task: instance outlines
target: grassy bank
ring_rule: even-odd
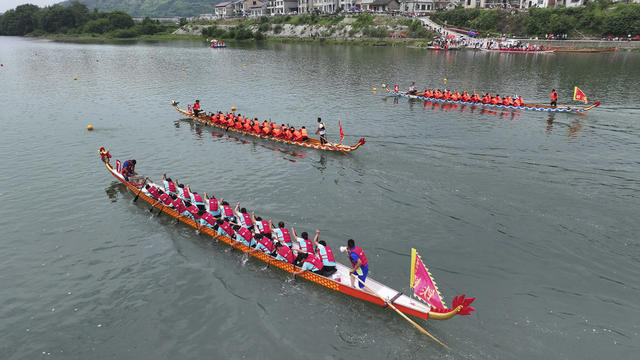
[[[542,37],[546,34],[567,34],[571,39],[596,38],[607,36],[623,36],[640,34],[640,4],[627,4],[621,3],[613,4],[607,0],[601,0],[594,2],[589,2],[587,6],[566,8],[532,8],[526,11],[471,9],[459,9],[437,12],[430,17],[441,25],[446,22],[447,26],[479,30],[483,36],[503,34],[525,37]]]

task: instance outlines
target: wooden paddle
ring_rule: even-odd
[[[137,194],[133,200],[133,202],[136,202],[141,192],[144,188],[144,185],[145,187],[147,180],[150,178],[146,177],[145,176],[145,180],[140,188],[140,189]]]
[[[360,282],[367,289],[377,296],[379,298],[385,302],[388,306],[394,310],[401,316],[415,327],[421,332],[429,337],[441,345],[448,350],[452,350],[448,346],[439,340],[429,333],[424,329],[399,310],[391,303],[384,299],[381,295],[371,288],[364,282],[359,278],[353,274],[350,275]]]

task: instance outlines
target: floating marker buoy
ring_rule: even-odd
[[[87,128],[88,131],[92,131],[93,130],[93,126],[92,125],[88,125]]]
[[[73,80],[77,80],[77,77],[74,77]]]
[[[184,70],[186,69],[182,68],[182,72],[186,71]]]
[[[96,58],[96,62],[99,62],[98,58],[97,60]]]
[[[3,64],[0,64],[0,67],[3,67]]]
[[[236,109],[233,105],[231,108],[232,111],[235,111]]]
[[[377,90],[378,89],[374,87],[373,90],[373,92],[376,92]]]
[[[242,66],[246,66],[246,64],[242,64]]]

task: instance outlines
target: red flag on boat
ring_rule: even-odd
[[[340,140],[341,145],[344,137],[344,135],[343,130],[341,124],[340,119],[338,119],[339,124]]]
[[[423,300],[431,306],[439,310],[444,310],[446,308],[435,282],[432,277],[427,268],[426,268],[416,250],[412,248],[411,255],[411,272],[410,285],[414,292],[415,296]]]
[[[586,104],[588,102],[586,94],[576,86],[575,88],[574,86],[574,91],[573,100],[582,101]]]

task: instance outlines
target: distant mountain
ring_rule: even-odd
[[[100,11],[122,10],[135,17],[142,17],[146,16],[153,17],[171,17],[176,16],[185,17],[196,16],[200,14],[213,14],[215,11],[215,5],[226,0],[79,0],[79,2],[85,4],[90,11],[96,8]],[[69,0],[61,3],[63,5],[68,5],[73,1]]]

